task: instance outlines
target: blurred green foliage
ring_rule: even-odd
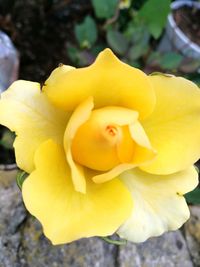
[[[91,64],[94,60],[99,51],[106,47],[110,47],[123,61],[133,66],[141,68],[150,73],[156,70],[163,72],[171,72],[176,74],[180,72],[187,76],[196,72],[200,65],[200,60],[186,59],[179,53],[175,51],[173,52],[162,53],[157,51],[158,45],[164,31],[170,9],[171,0],[159,1],[161,0],[91,0],[91,4],[92,12],[74,26],[74,34],[78,43],[67,43],[67,53],[73,64],[80,67]],[[200,82],[196,76],[195,81]]]
[[[188,203],[193,204],[200,204],[200,188],[197,188],[193,190],[193,191],[186,194],[185,197]]]
[[[106,38],[109,45],[116,53],[120,55],[124,55],[126,52],[128,48],[129,43],[128,42],[128,41],[123,34],[116,30],[112,30],[112,29],[107,31]]]
[[[160,0],[148,0],[142,7],[139,11],[138,14],[139,19],[144,22],[149,31],[153,36],[155,38],[161,37],[160,36],[161,34],[164,27],[165,27],[167,16],[170,11],[170,0],[158,1]]]
[[[91,48],[95,43],[97,39],[97,29],[96,24],[94,20],[91,16],[86,16],[84,20],[81,24],[77,24],[75,27],[75,32],[76,38],[81,48]]]
[[[116,10],[118,5],[119,0],[92,0],[92,4],[95,12],[95,14],[97,18],[107,19],[113,16],[114,16]]]
[[[200,204],[200,187],[196,187],[194,190],[186,194],[185,195],[186,201],[190,204],[196,204],[194,205]],[[199,175],[199,168],[196,166],[195,165],[196,170],[198,173]]]
[[[13,148],[13,144],[15,136],[16,135],[12,132],[8,130],[4,130],[1,137],[0,141],[0,145],[6,149],[11,149]]]
[[[95,51],[99,50],[95,48],[98,38],[98,46],[103,47],[109,47],[119,56],[125,61],[134,66],[139,66],[144,65],[143,62],[149,56],[153,40],[160,37],[166,23],[167,16],[170,9],[170,0],[163,1],[157,0],[142,0],[138,1],[124,0],[92,0],[93,18],[90,16],[85,17],[81,22],[74,27],[74,31],[78,46],[73,44],[68,44],[68,54],[73,63],[83,66],[91,63],[90,60],[94,60],[96,56]]]
[[[18,186],[21,191],[23,183],[24,182],[28,175],[27,173],[21,170],[19,170],[17,174],[16,181]]]

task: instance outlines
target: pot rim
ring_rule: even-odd
[[[172,13],[171,12],[168,16],[168,22],[171,28],[173,28],[174,31],[183,42],[184,43],[189,46],[198,53],[200,54],[200,46],[197,44],[191,41],[185,34],[177,25],[173,17]],[[179,0],[174,2],[170,5],[172,10],[174,10],[178,9],[183,6],[194,6],[200,9],[200,3],[186,0]]]

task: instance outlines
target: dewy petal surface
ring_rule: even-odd
[[[183,195],[184,194],[194,189],[198,183],[198,175],[194,167],[191,167],[186,170],[175,174],[162,176],[149,174],[137,169],[128,171],[120,175],[121,179],[130,191],[133,197],[134,207],[132,214],[128,220],[122,225],[118,231],[118,233],[121,237],[134,242],[142,242],[151,237],[160,235],[166,231],[178,229],[189,217],[189,210]]]
[[[52,106],[47,97],[41,92],[39,83],[20,80],[13,83],[10,88],[1,95],[0,106],[0,123],[4,125],[16,133],[17,136],[14,143],[17,165],[22,169],[29,173],[34,169],[34,154],[39,145],[44,141],[50,138],[59,143],[63,143],[63,135],[69,115],[67,112],[63,112]]]
[[[43,89],[53,103],[63,109],[69,111],[73,110],[83,101],[89,96],[93,96],[94,98],[95,109],[106,106],[121,106],[135,110],[139,112],[140,119],[148,116],[152,111],[155,105],[155,94],[151,84],[147,76],[141,71],[122,62],[112,53],[110,49],[106,49],[100,53],[95,62],[90,66],[85,68],[73,69],[67,72],[61,72],[60,75],[52,73],[46,82]]]
[[[153,76],[148,76],[154,86],[157,100],[155,110],[143,123],[144,128],[149,138],[152,145],[158,152],[156,160],[142,168],[142,169],[148,172],[158,174],[170,174],[185,169],[193,164],[199,159],[200,155],[200,89],[193,83],[183,78],[177,77],[168,77],[157,75]]]
[[[114,233],[123,222],[130,216],[133,206],[131,195],[122,182],[117,178],[103,185],[95,185],[89,178],[87,181],[87,190],[86,194],[82,194],[74,190],[70,175],[69,169],[67,165],[64,151],[61,147],[50,140],[43,143],[37,151],[35,157],[36,170],[27,178],[23,184],[22,191],[25,204],[28,210],[39,219],[43,226],[45,235],[55,244],[60,244],[69,242],[83,237],[98,236],[105,236]]]

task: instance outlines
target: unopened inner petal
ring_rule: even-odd
[[[73,182],[76,190],[83,193],[86,193],[86,185],[84,175],[84,168],[86,167],[95,171],[94,175],[91,179],[96,183],[103,183],[112,179],[126,170],[130,169],[147,162],[155,157],[155,153],[150,143],[146,134],[138,120],[138,112],[133,110],[116,106],[109,106],[94,110],[92,110],[93,107],[91,99],[88,99],[79,105],[72,115],[65,132],[64,143],[67,160],[71,169]]]
[[[127,125],[134,122],[138,116],[137,112],[125,108],[117,107],[107,107],[105,108],[99,109],[92,111],[91,115],[88,121],[81,125],[77,131],[72,143],[72,154],[75,161],[82,165],[95,170],[102,171],[107,171],[113,168],[121,163],[121,160],[117,151],[118,144],[120,144],[124,138],[128,140],[127,135],[124,135],[124,131],[122,128],[123,125]],[[129,159],[132,157],[132,151],[124,149],[123,154],[123,162],[124,158]],[[129,133],[129,141],[133,142]],[[130,149],[134,145],[130,144]]]

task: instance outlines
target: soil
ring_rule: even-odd
[[[198,9],[194,7],[183,6],[183,7],[173,11],[174,18],[178,26],[185,34],[191,41],[199,45],[200,45],[200,9]]]
[[[41,82],[44,82],[54,68],[58,66],[59,63],[69,64],[71,63],[67,55],[67,43],[74,42],[74,25],[80,22],[85,15],[92,12],[90,1],[86,0],[10,0],[8,1],[0,0],[0,29],[7,33],[11,38],[20,53],[20,69],[19,78]]]

